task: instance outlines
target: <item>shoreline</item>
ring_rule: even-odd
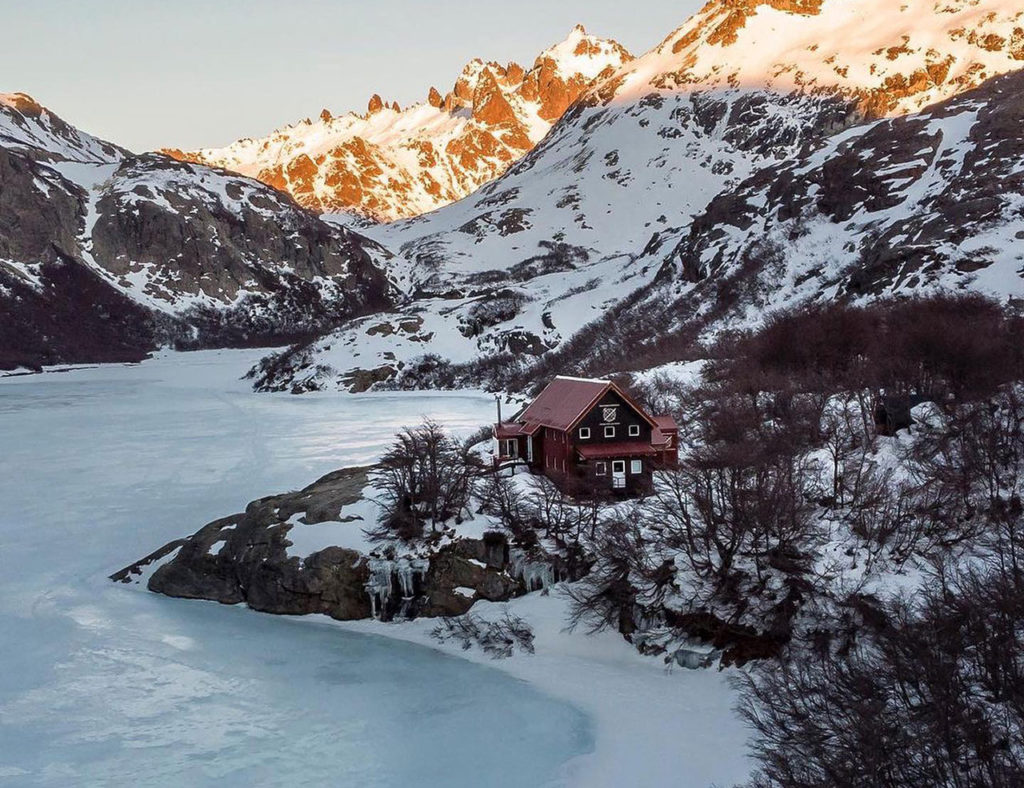
[[[566,604],[556,585],[549,596],[536,592],[507,603],[478,602],[470,612],[487,620],[508,610],[529,622],[535,633],[535,654],[518,652],[506,659],[493,659],[475,647],[465,651],[458,642],[441,643],[430,636],[439,619],[384,623],[376,620],[340,622],[321,615],[309,617],[353,633],[380,636],[433,649],[445,655],[492,667],[586,713],[593,727],[594,749],[566,761],[558,774],[555,785],[585,788],[632,786],[638,788],[731,786],[749,779],[754,765],[745,748],[749,732],[733,709],[736,697],[727,680],[736,670],[667,668],[658,658],[641,655],[615,631],[589,635],[582,631],[569,633],[564,630]]]

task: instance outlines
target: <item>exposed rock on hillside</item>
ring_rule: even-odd
[[[792,160],[758,172],[713,200],[687,231],[666,235],[654,253],[664,261],[658,282],[651,290],[613,309],[574,341],[572,356],[556,354],[545,363],[578,370],[638,369],[672,360],[672,352],[684,352],[694,337],[712,338],[725,328],[753,328],[777,310],[823,301],[859,302],[940,291],[976,291],[1018,308],[1024,305],[1024,138],[1024,71],[993,79],[981,87],[923,113],[858,126],[809,146]],[[651,338],[648,325],[660,325],[659,336]]]

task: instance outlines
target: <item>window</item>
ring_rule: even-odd
[[[640,426],[635,424],[629,426],[629,436],[635,437],[640,435]]]
[[[591,429],[587,427],[581,427],[579,430],[579,438],[582,440],[590,439],[591,435]]]
[[[504,446],[500,456],[507,457],[516,457],[517,455],[518,443],[516,439],[510,439],[503,441]]]
[[[616,428],[613,426],[604,426],[604,438],[614,438],[616,434]]]
[[[595,466],[595,475],[600,476],[605,476],[607,473],[607,466],[606,462],[596,462],[594,468]]]
[[[631,474],[636,475],[641,474],[643,470],[643,465],[641,460],[631,460]]]

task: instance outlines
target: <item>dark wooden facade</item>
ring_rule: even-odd
[[[673,419],[666,416],[652,417],[611,381],[559,377],[550,383],[531,405],[521,411],[512,420],[494,425],[496,442],[495,463],[500,466],[522,462],[532,471],[546,475],[562,488],[570,492],[607,491],[628,495],[641,494],[651,487],[653,470],[677,463],[678,429]]]

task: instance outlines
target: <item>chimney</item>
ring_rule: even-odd
[[[496,395],[497,413],[497,423],[500,425],[502,422],[501,399],[500,393]]]

